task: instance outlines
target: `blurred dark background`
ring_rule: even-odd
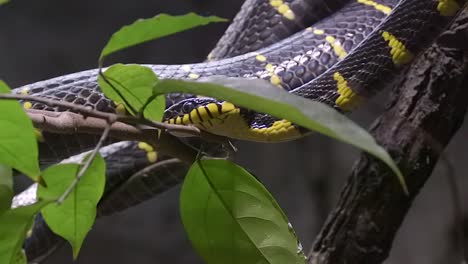
[[[151,17],[159,13],[182,14],[192,11],[202,14],[232,18],[239,9],[243,1],[239,0],[224,1],[208,0],[149,0],[127,1],[120,0],[80,1],[46,0],[38,1],[15,0],[0,8],[0,77],[12,87],[16,87],[44,79],[95,67],[101,49],[110,35],[120,27],[137,19]],[[353,148],[318,135],[313,135],[307,138],[290,143],[268,144],[238,143],[237,161],[256,174],[273,194],[288,215],[307,251],[338,195],[342,185],[359,153]],[[202,263],[188,242],[179,218],[178,207],[178,187],[145,203],[113,216],[98,220],[85,242],[77,263],[95,264],[100,263],[126,264],[131,263]],[[467,186],[468,160],[468,126],[465,125],[446,151],[446,162],[441,162],[415,202],[396,239],[388,263],[459,263],[456,259],[453,199],[450,192],[447,178],[452,165],[455,170],[459,188],[462,193],[462,204],[467,196],[463,188]],[[214,24],[137,47],[113,57],[114,61],[128,62],[176,64],[202,61],[225,30],[228,24]],[[375,99],[350,117],[366,127],[384,108],[389,92]],[[71,263],[71,250],[65,245],[60,251],[48,260],[46,264]]]

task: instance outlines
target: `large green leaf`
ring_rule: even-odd
[[[52,201],[50,200],[40,200],[39,202],[29,206],[21,207],[6,211],[6,212],[0,215],[0,263],[5,264],[16,264],[22,263],[26,264],[24,257],[22,257],[22,245],[27,233],[31,226],[34,215],[42,208]]]
[[[154,94],[177,92],[183,92],[207,96],[225,100],[240,106],[260,112],[270,114],[278,118],[283,118],[308,129],[316,131],[325,135],[350,144],[371,154],[383,161],[392,169],[397,176],[406,194],[408,192],[404,178],[400,171],[390,156],[375,140],[366,130],[360,127],[343,115],[325,104],[303,98],[280,89],[263,80],[251,80],[240,78],[230,78],[214,76],[206,78],[199,82],[193,82],[177,80],[160,80],[154,90]]]
[[[165,14],[160,14],[152,18],[146,19],[140,19],[130,25],[122,27],[120,30],[114,33],[102,51],[100,56],[100,60],[109,55],[117,51],[142,43],[169,35],[195,27],[205,25],[212,22],[222,22],[227,20],[213,16],[205,17],[192,13],[180,16],[172,16]]]
[[[13,199],[13,176],[12,169],[9,167],[2,165],[0,165],[0,215],[11,207],[12,197]]]
[[[111,85],[105,81],[103,77],[99,75],[98,83],[101,88],[107,97],[111,99],[118,104],[123,104],[128,111],[135,116],[136,113],[130,110],[140,111],[152,95],[152,90],[158,81],[158,80],[155,74],[150,68],[134,64],[125,65],[121,64],[115,64],[105,71],[104,75]],[[161,121],[165,107],[165,100],[164,96],[158,96],[145,107],[144,116],[149,119],[157,121]]]
[[[96,206],[103,194],[105,182],[105,160],[98,154],[89,168],[74,189],[61,205],[51,204],[42,210],[43,217],[53,232],[65,238],[72,245],[74,258],[76,258],[86,235],[91,228],[95,220],[96,214]],[[55,197],[61,196],[65,191],[73,182],[80,167],[76,164],[61,164],[49,168],[43,172],[43,178],[48,187],[39,186],[38,191],[38,197],[48,199]]]
[[[0,163],[16,169],[36,180],[40,173],[38,161],[38,149],[33,126],[31,121],[27,116],[25,112],[18,102],[9,100],[0,100]],[[11,91],[7,85],[2,81],[0,79],[0,93],[10,93]]]
[[[189,237],[193,245],[206,262],[212,264],[225,263],[269,263],[273,264],[296,263],[305,263],[304,255],[298,251],[298,243],[297,238],[289,226],[287,218],[274,199],[263,186],[250,174],[242,168],[226,160],[202,160],[195,163],[189,171],[182,187],[180,204],[182,221]]]

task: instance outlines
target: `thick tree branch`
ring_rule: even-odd
[[[394,237],[415,197],[431,174],[442,152],[461,125],[467,110],[468,102],[468,53],[466,43],[468,28],[468,7],[465,7],[448,31],[442,34],[434,45],[417,58],[408,70],[397,83],[392,102],[388,110],[376,120],[371,129],[372,134],[393,156],[405,176],[411,193],[409,197],[404,195],[395,177],[384,164],[364,153],[356,165],[343,190],[337,205],[330,215],[314,244],[309,255],[309,263],[381,263],[388,256]]]

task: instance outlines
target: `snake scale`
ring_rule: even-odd
[[[229,77],[262,78],[283,89],[306,98],[322,102],[342,112],[351,111],[380,90],[394,73],[409,63],[447,24],[464,2],[453,0],[261,0],[247,0],[218,44],[208,57],[206,62],[181,65],[149,65],[160,78],[171,78],[195,80],[204,77],[218,75]],[[108,182],[103,200],[99,207],[101,215],[109,214],[142,201],[180,182],[187,166],[167,157],[159,157],[149,145],[136,142],[118,142],[105,147],[102,151],[107,163]],[[292,140],[303,136],[309,132],[285,120],[280,120],[268,115],[237,107],[231,103],[189,94],[168,94],[166,100],[165,121],[173,124],[194,125],[209,132],[237,139],[267,142]],[[89,106],[99,111],[117,112],[115,104],[101,93],[97,85],[97,70],[89,70],[39,82],[15,89],[16,93],[52,98]],[[43,131],[40,140],[40,153],[44,166],[91,148],[96,141],[96,137],[88,135],[56,135]],[[38,262],[54,249],[60,240],[48,228],[40,217],[36,221],[32,235],[27,240],[24,247],[30,262]],[[27,204],[34,200],[34,187],[15,197],[15,205]],[[25,108],[55,111],[67,110],[32,102],[22,102]]]

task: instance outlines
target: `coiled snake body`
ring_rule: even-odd
[[[220,75],[230,77],[261,78],[292,93],[325,103],[343,112],[351,111],[379,90],[385,80],[403,66],[411,62],[412,58],[434,38],[438,31],[445,27],[463,2],[454,0],[339,0],[323,2],[319,0],[248,0],[206,62],[182,65],[148,65],[162,78],[170,78],[195,80],[205,76]],[[194,125],[209,132],[238,139],[267,142],[291,140],[302,136],[308,132],[285,120],[280,120],[268,115],[237,107],[228,102],[186,94],[168,94],[165,122],[176,124]],[[15,92],[88,105],[99,111],[116,112],[115,105],[101,93],[97,85],[97,70],[89,70],[44,81],[18,88]],[[77,141],[76,137],[50,135],[44,132],[41,153],[49,163],[61,158],[81,152],[95,143],[95,137],[84,136]],[[131,157],[128,151],[147,154],[151,151],[134,143],[109,146],[106,159],[110,160],[116,157]],[[131,164],[127,171],[112,172],[117,166],[108,161],[108,177],[120,178],[114,186],[126,181],[129,176],[155,160],[146,160],[141,164]],[[45,253],[44,239],[33,235],[25,246],[30,261]],[[25,108],[55,111],[63,111],[66,109],[54,108],[36,102],[23,102]],[[139,201],[130,201],[125,205],[116,207],[118,211]],[[45,228],[40,220],[35,229]],[[110,193],[115,187],[107,187]],[[148,191],[152,196],[157,191]],[[176,183],[182,177],[176,176]]]

